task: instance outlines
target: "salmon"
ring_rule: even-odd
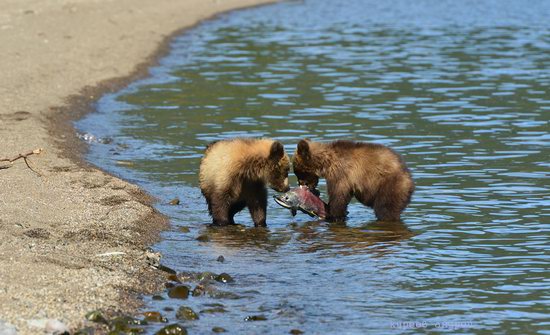
[[[326,217],[328,205],[324,202],[306,186],[302,185],[293,189],[281,195],[274,196],[274,200],[281,206],[285,208],[290,209],[293,216],[297,215],[297,209],[313,217],[317,216],[322,219]]]

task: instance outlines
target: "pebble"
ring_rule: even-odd
[[[147,265],[148,264],[154,267],[159,267],[161,258],[161,254],[159,252],[155,252],[151,250],[147,250],[144,254]]]
[[[210,241],[210,237],[209,239],[208,235],[202,234],[203,235],[199,235],[196,239],[197,241],[202,242],[208,242]]]
[[[208,272],[203,272],[198,275],[197,279],[200,281],[205,281],[215,279],[218,275],[212,272],[210,272],[206,271]]]
[[[178,283],[182,283],[181,282],[176,274],[171,274],[167,276],[167,279]]]
[[[172,288],[170,288],[168,292],[168,296],[171,298],[180,299],[187,299],[189,295],[189,287],[183,285],[181,286],[176,286]]]
[[[268,319],[265,316],[261,315],[251,315],[253,316],[248,316],[243,320],[248,321],[265,321]]]
[[[225,308],[221,307],[212,307],[214,308],[209,308],[201,310],[200,313],[207,314],[222,313],[226,313],[227,311]]]
[[[95,310],[97,311],[92,311],[86,314],[85,317],[88,320],[94,322],[105,323],[106,325],[107,321],[106,319],[99,311]]]
[[[176,313],[176,317],[177,319],[190,320],[195,320],[199,319],[199,316],[189,307],[185,306],[181,306]]]
[[[215,280],[219,282],[226,283],[233,282],[234,280],[229,274],[225,273],[222,273],[217,276],[216,276]]]
[[[193,290],[192,292],[192,296],[199,296],[204,295],[206,291],[204,286],[202,285],[197,285]]]
[[[185,328],[178,324],[173,324],[163,328],[156,333],[154,334],[159,335],[187,335],[187,331]]]

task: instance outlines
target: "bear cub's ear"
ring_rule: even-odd
[[[284,148],[282,144],[278,141],[274,141],[270,149],[269,159],[276,161],[279,161],[284,155]]]
[[[297,154],[301,156],[306,159],[308,159],[310,155],[310,151],[309,142],[307,139],[303,139],[299,141],[297,148]]]

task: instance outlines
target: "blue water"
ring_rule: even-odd
[[[96,111],[77,123],[78,130],[114,140],[108,144],[92,143],[88,159],[100,167],[136,183],[161,200],[157,207],[171,219],[172,227],[153,248],[163,253],[163,263],[177,270],[192,289],[199,285],[196,272],[227,272],[236,280],[232,283],[204,282],[211,293],[186,300],[154,300],[145,296],[146,310],[159,310],[173,322],[176,316],[165,307],[191,306],[201,317],[195,321],[180,321],[192,333],[209,333],[215,325],[235,334],[284,334],[295,328],[310,334],[406,334],[429,333],[489,334],[550,334],[550,243],[550,92],[550,1],[503,0],[499,1],[416,1],[320,0],[288,2],[230,13],[204,23],[174,39],[171,53],[150,71],[150,76],[99,100]],[[418,189],[400,224],[378,224],[371,210],[357,203],[350,204],[348,225],[334,225],[299,214],[295,218],[271,201],[268,210],[268,230],[255,229],[246,210],[235,219],[242,227],[210,230],[206,205],[198,188],[197,170],[204,147],[209,141],[239,136],[272,137],[282,141],[290,154],[300,138],[307,137],[316,140],[352,139],[387,144],[403,155],[413,174]],[[224,307],[225,313],[199,313],[211,307]],[[266,321],[243,321],[250,315],[264,315]],[[175,196],[182,200],[178,207],[166,204]],[[162,325],[153,325],[146,329],[152,333]],[[197,241],[198,236],[207,236],[208,242]],[[326,198],[325,187],[321,184],[322,197]]]

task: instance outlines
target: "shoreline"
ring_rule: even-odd
[[[32,334],[42,331],[31,324],[48,319],[60,320],[72,330],[86,325],[85,312],[98,309],[110,313],[134,313],[141,305],[140,295],[153,293],[163,288],[165,273],[149,266],[146,248],[160,239],[160,232],[169,226],[168,219],[152,207],[155,199],[136,186],[100,170],[84,159],[88,145],[78,138],[72,123],[94,109],[94,103],[105,93],[115,91],[140,78],[146,77],[150,68],[169,52],[173,37],[221,13],[275,2],[271,0],[214,0],[208,3],[195,0],[179,3],[168,1],[133,0],[94,2],[84,0],[43,3],[33,0],[7,2],[6,14],[0,15],[0,39],[6,54],[0,65],[0,72],[7,74],[0,81],[0,159],[38,148],[45,149],[40,155],[29,157],[30,165],[42,175],[34,174],[20,159],[7,169],[0,169],[0,268],[0,333],[6,323],[15,327],[19,334]],[[104,24],[96,31],[90,31],[98,22]],[[117,256],[102,256],[109,252],[124,253]]]

